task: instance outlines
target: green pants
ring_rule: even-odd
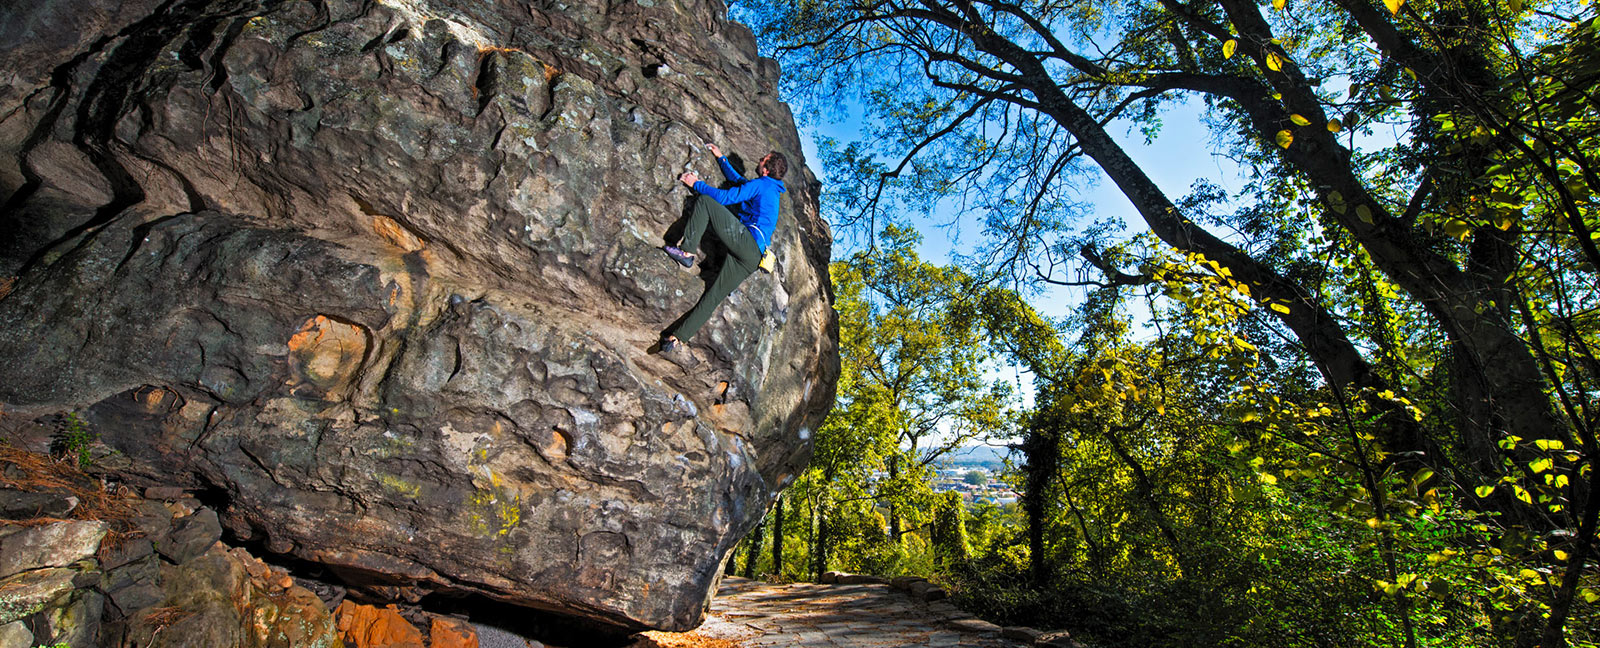
[[[759,266],[762,254],[749,230],[724,206],[706,196],[698,196],[679,248],[688,253],[696,253],[708,225],[729,252],[717,276],[685,318],[674,329],[670,329],[665,333],[686,342],[707,322],[718,305],[747,277]]]

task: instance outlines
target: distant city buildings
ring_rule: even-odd
[[[972,504],[986,502],[1003,505],[1014,503],[1018,500],[1018,494],[1007,484],[997,480],[998,475],[986,468],[956,465],[938,469],[931,487],[936,492],[958,492],[965,502]],[[968,475],[975,472],[982,475],[981,483],[973,484]]]

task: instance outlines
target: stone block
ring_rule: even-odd
[[[218,517],[213,510],[202,508],[192,515],[174,521],[174,527],[167,542],[156,546],[156,550],[164,557],[175,564],[183,564],[203,554],[221,538],[222,530]]]
[[[429,634],[429,648],[478,648],[479,642],[476,630],[471,624],[463,620],[445,617],[432,617]]]
[[[828,571],[823,573],[819,581],[824,584],[832,584],[840,582],[841,577],[846,577],[850,575],[848,573],[836,571]]]
[[[102,570],[116,569],[134,561],[147,557],[154,553],[154,547],[152,542],[146,538],[139,537],[123,539],[115,544],[103,543],[98,555]]]
[[[925,581],[912,583],[907,590],[911,595],[915,599],[929,602],[942,600],[948,597],[947,592],[941,587],[936,584]]]
[[[1043,633],[1033,641],[1034,648],[1082,648],[1082,644],[1073,639],[1068,631],[1062,630],[1057,630]]]
[[[918,576],[898,576],[890,579],[890,585],[896,589],[909,590],[913,584],[921,582],[926,582],[925,578]]]
[[[9,624],[41,611],[51,602],[73,589],[72,581],[76,571],[64,568],[47,568],[34,570],[15,575],[0,582],[0,624]]]
[[[1021,626],[1009,626],[1002,628],[1001,633],[1002,637],[1022,642],[1031,645],[1045,632],[1031,627]]]
[[[158,558],[152,554],[144,558],[136,560],[105,573],[103,591],[107,593],[111,603],[121,615],[130,615],[135,611],[158,604],[166,597],[160,585],[161,577]]]
[[[42,614],[45,631],[41,638],[47,637],[51,645],[65,644],[73,647],[94,645],[99,636],[105,598],[103,594],[90,589],[77,589],[67,596],[65,602],[56,601]]]
[[[978,633],[999,633],[1002,629],[997,624],[973,617],[964,618],[947,621],[946,624],[950,628],[965,632]]]
[[[32,633],[22,621],[0,625],[0,648],[29,648],[34,646]]]
[[[48,567],[62,567],[95,555],[107,530],[106,523],[98,521],[65,521],[36,526],[5,525],[0,530],[0,579],[23,571]]]
[[[400,615],[398,610],[393,604],[383,608],[357,604],[347,600],[341,604],[336,612],[338,630],[349,648],[424,648],[424,641],[420,631]]]
[[[887,584],[890,580],[880,576],[861,574],[845,574],[838,579],[838,584]]]
[[[79,503],[78,499],[69,493],[52,491],[34,492],[9,489],[0,489],[0,518],[15,519],[29,519],[39,517],[59,518],[68,515]]]

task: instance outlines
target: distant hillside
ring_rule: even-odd
[[[991,469],[1001,468],[1005,458],[1011,451],[1009,447],[999,446],[1000,447],[979,444],[962,447],[941,457],[937,463],[958,466],[980,466]]]

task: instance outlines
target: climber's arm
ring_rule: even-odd
[[[745,178],[734,169],[728,159],[724,156],[719,155],[717,159],[723,173],[728,180],[735,182],[744,182]]]
[[[744,182],[725,190],[716,188],[702,181],[696,181],[692,186],[696,192],[709,197],[723,205],[732,205],[744,202],[759,195],[761,191],[760,183],[754,182]]]

